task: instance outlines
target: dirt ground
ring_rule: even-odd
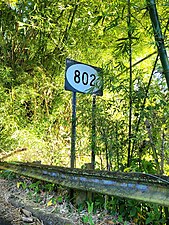
[[[58,216],[54,214],[51,214],[49,209],[45,209],[42,205],[34,203],[33,201],[29,201],[27,197],[27,193],[19,188],[17,188],[17,180],[11,180],[0,178],[0,225],[28,225],[26,224],[33,225],[63,225],[61,224],[69,225],[74,224],[66,218],[63,218]]]
[[[23,224],[22,222],[21,215],[19,209],[14,207],[10,202],[9,204],[8,197],[9,199],[10,188],[12,188],[12,186],[4,179],[0,179],[0,224],[7,225],[5,224],[18,225]]]

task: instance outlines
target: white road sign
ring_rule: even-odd
[[[66,59],[66,63],[65,82],[65,89],[70,91],[77,92],[94,94],[99,95],[103,95],[103,85],[101,73],[101,69],[97,67],[95,67],[85,64],[69,59]]]

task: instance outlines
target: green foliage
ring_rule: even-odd
[[[16,174],[12,172],[7,170],[3,171],[0,170],[0,178],[3,178],[11,180],[11,179],[15,179],[16,178]]]
[[[100,195],[101,196],[96,196],[96,198],[94,204],[94,210],[98,210],[97,209],[101,210],[106,209],[107,213],[112,215],[115,217],[114,221],[116,224],[118,220],[118,222],[124,224],[126,223],[127,225],[127,221],[134,221],[132,222],[139,225],[146,224],[165,224],[166,220],[164,211],[164,207],[159,206],[154,204],[149,204],[141,202],[137,202],[133,200],[121,199],[123,198],[113,197],[107,196],[106,203],[105,201],[105,197]]]
[[[38,180],[39,181],[30,181],[32,182],[28,181],[29,182],[25,181],[21,181],[17,183],[17,187],[19,188],[22,187],[24,189],[28,189],[32,191],[34,193],[38,193],[42,191],[49,192],[51,192],[55,190],[56,189],[56,185],[55,184],[43,182]]]
[[[91,203],[87,202],[88,215],[83,216],[83,220],[84,224],[87,224],[94,225],[94,223],[92,217],[93,210],[94,208],[93,209],[94,203],[93,202]]]
[[[165,224],[166,220],[163,216],[162,218],[162,213],[159,208],[160,207],[154,206],[153,206],[151,211],[147,213],[147,217],[145,223],[146,224],[156,224],[154,225],[159,224]]]

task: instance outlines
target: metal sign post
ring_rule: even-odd
[[[92,136],[91,151],[91,157],[92,169],[95,169],[95,158],[96,142],[96,95],[93,95],[92,108]]]
[[[93,168],[94,170],[95,160],[95,150],[96,142],[95,144],[96,134],[95,116],[96,100],[96,95],[98,95],[102,96],[103,94],[103,85],[101,73],[101,68],[96,67],[85,64],[75,61],[71,59],[66,59],[65,83],[65,90],[68,90],[73,92],[72,99],[72,123],[71,144],[71,168],[75,168],[76,152],[75,146],[76,142],[76,92],[84,93],[85,94],[90,93],[88,94],[93,94],[92,113],[92,147],[91,159]]]
[[[75,151],[76,135],[76,92],[72,92],[72,125],[71,140],[71,168],[74,168],[75,166]]]

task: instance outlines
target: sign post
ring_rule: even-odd
[[[91,151],[92,151],[91,154],[91,159],[92,169],[95,169],[95,157],[96,141],[96,116],[95,118],[96,111],[95,113],[96,109],[96,95],[93,95],[92,108],[92,136]]]
[[[102,96],[103,94],[103,85],[101,73],[101,68],[96,67],[86,64],[67,58],[66,61],[65,82],[65,90],[71,91],[73,92],[72,97],[72,125],[71,146],[71,168],[74,168],[75,164],[75,155],[76,149],[75,151],[76,133],[76,92],[87,94],[93,94],[92,113],[92,157],[91,155],[92,166],[94,169],[95,159],[95,138],[96,134],[95,127],[95,117],[96,99],[96,95]]]
[[[75,151],[76,135],[76,92],[72,92],[72,125],[71,140],[71,168],[74,168],[75,166]]]

